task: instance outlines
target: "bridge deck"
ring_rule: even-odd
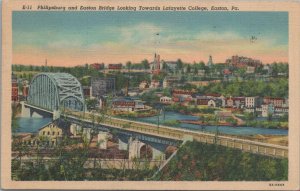
[[[196,141],[211,144],[217,144],[228,147],[233,148],[239,149],[245,152],[247,152],[269,156],[276,157],[288,157],[288,147],[284,146],[277,145],[248,140],[238,138],[234,138],[225,136],[216,136],[216,134],[193,131],[180,128],[174,128],[160,125],[159,127],[155,125],[147,123],[140,122],[121,119],[113,117],[110,117],[104,121],[99,123],[99,125],[103,125],[118,129],[144,134],[164,138],[183,141],[187,137],[192,137]],[[71,114],[66,117],[78,119],[78,115]],[[90,117],[85,117],[89,119],[81,119],[84,121],[89,123],[93,123]],[[89,116],[88,114],[84,116]]]

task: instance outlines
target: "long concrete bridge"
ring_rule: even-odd
[[[198,141],[203,143],[212,144],[216,144],[232,148],[239,149],[245,152],[276,157],[288,157],[288,147],[279,145],[271,144],[248,140],[244,139],[234,138],[227,136],[222,135],[222,136],[211,133],[207,133],[198,131],[194,131],[181,128],[176,128],[160,125],[159,127],[153,124],[134,121],[112,117],[107,117],[107,119],[98,123],[92,120],[90,117],[92,114],[88,112],[85,113],[85,118],[82,118],[82,113],[76,112],[73,113],[63,114],[60,116],[71,122],[79,125],[83,125],[88,128],[91,128],[96,126],[99,131],[109,132],[113,129],[117,130],[119,134],[124,135],[128,137],[134,137],[144,142],[148,142],[164,145],[175,145],[179,142],[186,140],[191,140]],[[36,106],[32,106],[28,103],[24,103],[24,107],[36,110],[40,109]],[[41,111],[46,112],[52,114],[55,112],[48,111],[42,108]]]
[[[86,132],[96,126],[98,131],[108,132],[114,129],[126,139],[134,137],[143,142],[133,141],[129,141],[133,149],[139,150],[146,143],[152,144],[154,151],[161,151],[166,148],[166,145],[175,145],[179,142],[190,140],[198,141],[203,143],[212,144],[216,144],[232,148],[239,149],[246,152],[275,157],[288,157],[288,147],[237,138],[233,138],[228,136],[219,136],[215,134],[189,130],[181,128],[175,128],[161,125],[159,126],[147,123],[140,122],[116,118],[107,116],[98,123],[92,117],[95,114],[85,112],[85,105],[81,87],[76,78],[68,74],[60,73],[56,74],[50,73],[43,73],[35,76],[29,90],[28,102],[23,104],[22,110],[22,114],[31,116],[32,117],[38,116],[39,117],[46,113],[52,115],[53,119],[60,118],[64,118],[72,123],[86,127]],[[63,110],[78,111],[74,112],[62,113]],[[123,139],[124,146],[129,142]]]

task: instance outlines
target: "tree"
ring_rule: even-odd
[[[190,73],[191,71],[191,67],[189,63],[187,66],[187,73]]]
[[[181,59],[178,59],[176,63],[177,65],[177,69],[179,70],[183,69],[183,61],[182,63]]]
[[[126,67],[128,70],[129,71],[130,71],[132,63],[129,61],[127,62],[126,63]]]
[[[94,99],[87,99],[86,101],[87,109],[89,110],[96,109],[96,105],[98,104],[98,100]]]
[[[149,63],[147,59],[145,59],[140,63],[143,65],[144,69],[150,69],[150,67]]]

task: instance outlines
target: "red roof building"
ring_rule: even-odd
[[[272,104],[276,107],[283,107],[285,101],[284,98],[276,98],[268,97],[264,97],[263,99],[263,103],[266,104]]]
[[[11,100],[13,101],[17,101],[19,100],[18,91],[18,86],[17,77],[13,75],[12,76],[12,83],[11,81],[12,85],[12,95]]]
[[[90,68],[97,70],[105,69],[104,68],[104,63],[99,64],[101,63],[93,63],[95,64],[90,64]]]
[[[114,70],[118,70],[122,69],[122,64],[109,64],[108,67],[108,69]]]

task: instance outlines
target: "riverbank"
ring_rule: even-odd
[[[192,124],[197,125],[201,125],[208,126],[206,125],[211,125],[213,124],[206,123],[201,121],[193,120],[177,120],[181,123]],[[218,126],[229,126],[234,127],[237,125],[234,125],[228,122],[220,122],[216,124],[215,124],[212,125]]]
[[[238,136],[238,138],[249,139],[247,140],[262,142],[266,143],[279,145],[284,146],[288,146],[288,136],[286,135],[266,135],[259,134],[255,135],[241,136]],[[231,137],[235,137],[237,136],[233,136]]]
[[[281,129],[288,130],[288,124],[284,122],[278,122],[260,121],[255,121],[248,123],[246,122],[238,124],[233,124],[229,122],[215,122],[211,123],[207,122],[203,122],[198,120],[178,120],[178,122],[183,123],[197,125],[202,125],[207,126],[211,125],[216,126],[221,126],[240,127],[248,127],[250,126],[255,128],[259,128],[276,129]]]

